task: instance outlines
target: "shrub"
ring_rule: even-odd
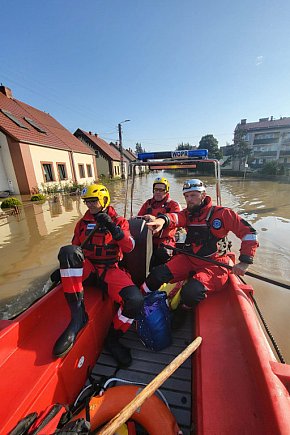
[[[32,195],[30,200],[33,201],[45,201],[46,199],[46,195],[39,193],[37,194]]]
[[[22,206],[22,202],[16,198],[12,197],[10,197],[8,198],[3,200],[1,204],[1,209],[6,209],[13,208],[15,206]]]

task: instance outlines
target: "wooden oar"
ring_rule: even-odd
[[[163,369],[161,373],[154,378],[138,395],[115,416],[111,421],[107,423],[105,427],[101,429],[98,433],[98,435],[113,435],[118,428],[129,419],[132,415],[144,402],[148,398],[162,385],[165,380],[169,378],[174,371],[200,346],[202,339],[201,337],[197,337],[192,343],[188,345],[186,349],[182,352],[168,365]]]
[[[170,246],[162,243],[160,246],[162,246],[166,248],[185,255],[202,260],[207,261],[207,262],[221,266],[230,270],[232,270],[232,266],[229,265],[209,258],[200,256],[196,254],[189,252],[186,251],[186,250]],[[290,289],[290,285],[285,284],[269,278],[247,271],[246,270],[245,274],[256,279],[275,285],[282,287],[286,289]]]

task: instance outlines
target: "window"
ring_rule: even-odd
[[[79,170],[80,178],[85,178],[85,174],[84,165],[82,164],[77,165],[79,166]]]
[[[1,112],[12,121],[17,125],[22,128],[30,130],[27,128],[29,127],[27,127],[16,117],[11,113],[10,112],[3,109],[0,109]]]
[[[46,131],[41,127],[33,120],[27,117],[24,117],[25,120],[33,127],[38,131],[42,133],[46,133]]]
[[[92,177],[92,169],[90,164],[85,165],[87,166],[87,173],[88,177]]]
[[[55,180],[53,171],[53,167],[51,163],[43,163],[42,165],[43,171],[45,182],[47,182],[54,181]]]
[[[58,162],[57,167],[60,181],[61,180],[66,180],[67,178],[67,173],[65,164],[59,163]]]
[[[255,134],[255,139],[272,139],[277,138],[279,137],[279,133],[258,133],[260,134]]]

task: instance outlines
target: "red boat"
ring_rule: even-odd
[[[0,410],[1,434],[24,434],[29,432],[12,431],[31,414],[36,413],[41,417],[52,404],[74,405],[90,374],[105,390],[113,384],[122,385],[127,381],[136,384],[147,384],[196,336],[202,337],[202,343],[193,355],[165,381],[160,390],[168,405],[176,425],[172,424],[172,433],[207,435],[218,434],[277,434],[288,435],[290,431],[290,366],[277,360],[267,340],[256,313],[252,295],[253,289],[232,274],[222,291],[211,294],[204,303],[199,304],[194,316],[189,315],[184,327],[174,333],[172,345],[160,352],[153,352],[143,346],[132,328],[123,339],[132,348],[133,364],[126,370],[118,370],[112,358],[101,349],[115,309],[109,300],[102,301],[102,293],[90,288],[85,290],[85,303],[89,318],[89,322],[79,335],[71,351],[62,359],[53,359],[52,354],[53,345],[68,323],[70,317],[60,284],[14,320],[0,320],[1,335],[0,392],[2,405]],[[144,250],[126,259],[133,274],[144,275],[143,264]],[[148,236],[146,227],[133,219],[131,223],[140,250]],[[159,434],[169,435],[151,413],[156,405],[152,404],[142,417],[146,423],[146,413],[149,421],[157,427]],[[131,433],[128,425],[125,433]],[[151,428],[148,433],[156,433]],[[45,435],[52,432],[39,432]],[[118,412],[117,408],[110,413]]]

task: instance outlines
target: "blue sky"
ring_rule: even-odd
[[[49,113],[73,133],[78,128],[97,133],[107,141],[118,140],[117,124],[126,119],[132,120],[122,126],[124,146],[134,148],[139,141],[148,151],[174,149],[183,141],[196,146],[203,135],[213,134],[222,146],[231,141],[236,124],[245,117],[250,123],[267,116],[290,116],[290,4],[289,0],[245,0],[241,2],[230,0],[58,0],[42,1],[38,0],[0,0],[1,20],[0,82],[12,89],[14,97]]]

